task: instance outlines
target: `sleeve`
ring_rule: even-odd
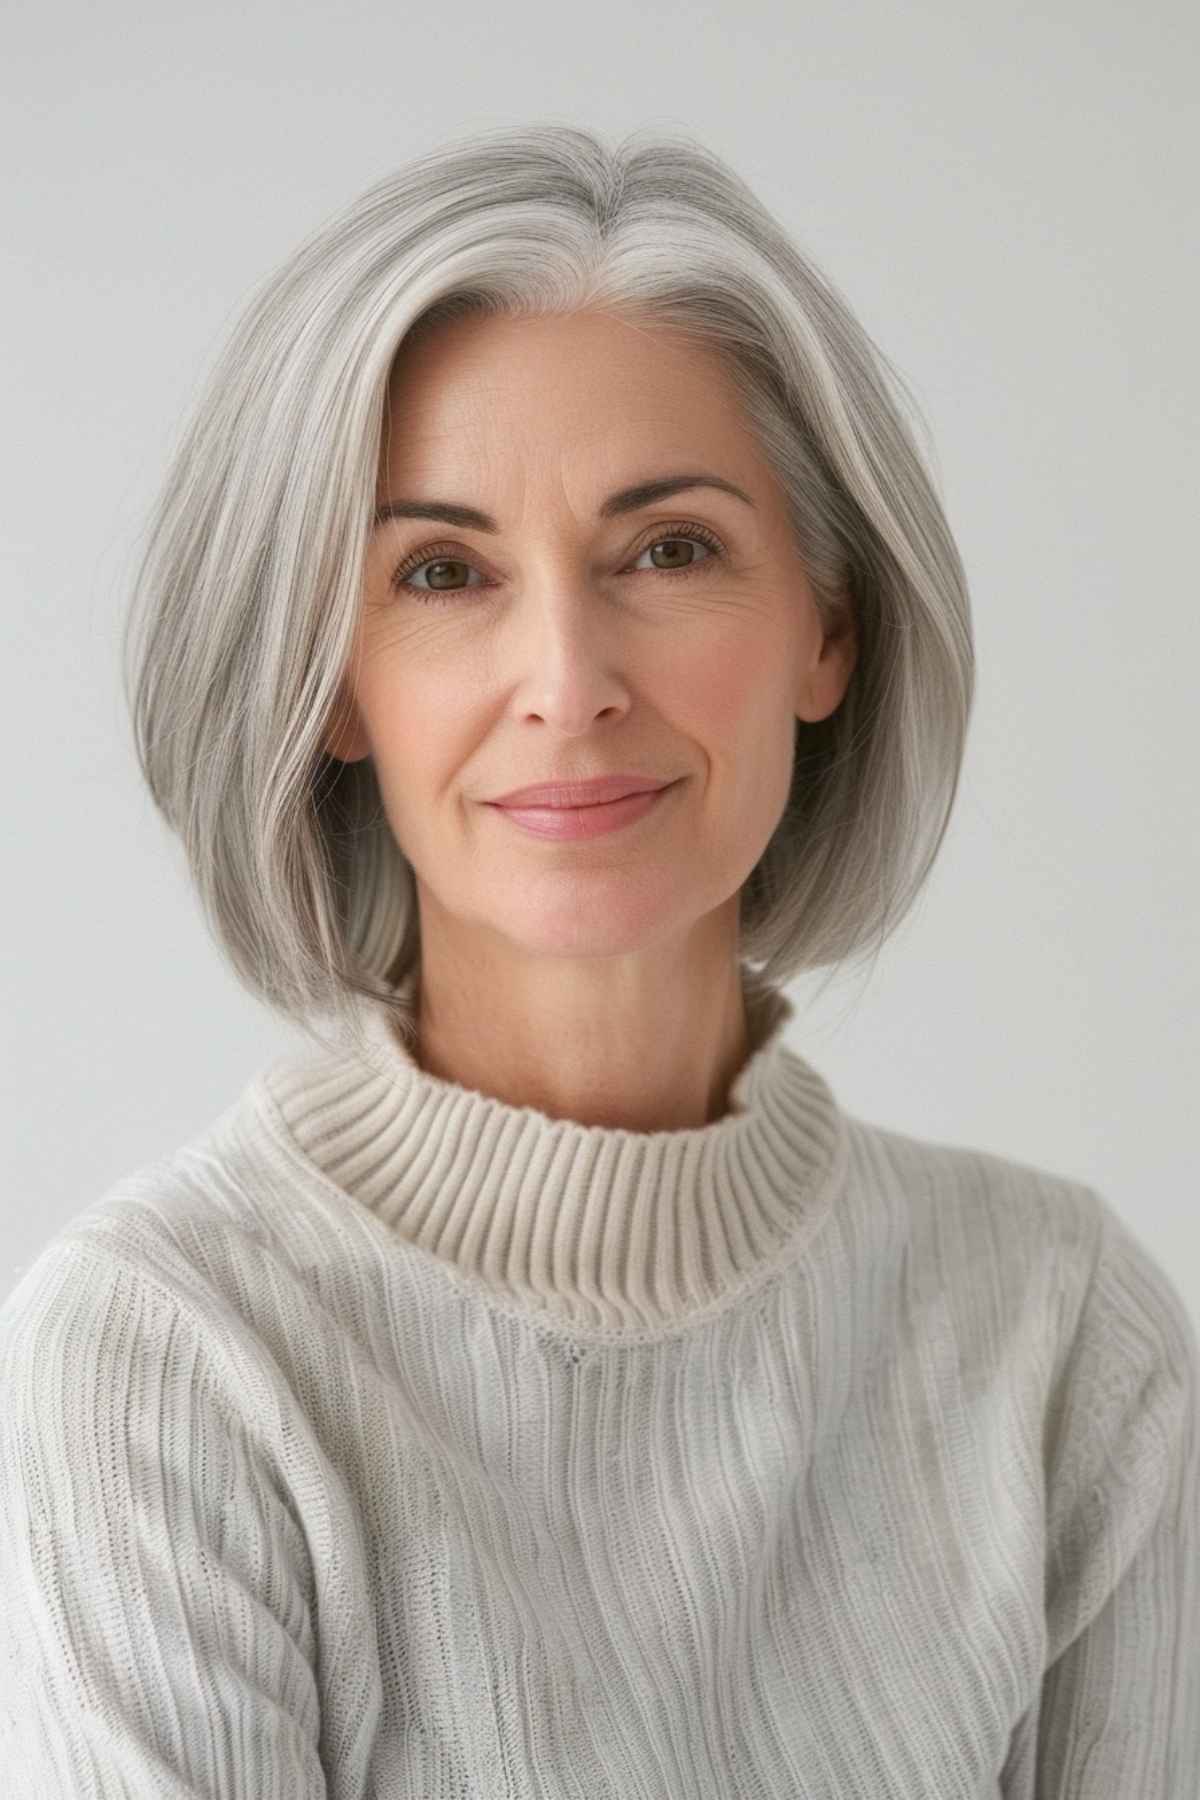
[[[1161,1266],[1099,1195],[1099,1250],[1075,1337],[1046,1424],[1047,1469],[1046,1659],[1037,1718],[1035,1800],[1200,1800],[1200,1356],[1195,1330],[1180,1296]]]
[[[7,1792],[31,1800],[313,1800],[327,1793],[318,1750],[318,1704],[304,1538],[259,1436],[237,1419],[208,1363],[199,1329],[177,1303],[114,1254],[71,1239],[46,1249],[0,1310],[0,1756]]]

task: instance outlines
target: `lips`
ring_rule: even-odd
[[[661,800],[678,785],[679,781],[625,795],[621,798],[584,806],[530,807],[494,806],[493,810],[503,815],[505,822],[539,838],[555,840],[578,840],[598,838],[634,825],[639,821],[648,818]]]
[[[659,791],[672,782],[628,773],[573,782],[537,784],[511,792],[489,803],[503,807],[574,808],[594,806],[626,797],[632,794]]]

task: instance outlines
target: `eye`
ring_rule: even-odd
[[[391,585],[395,591],[408,593],[425,605],[444,605],[452,603],[472,586],[487,586],[486,582],[456,581],[455,570],[478,571],[466,558],[457,554],[458,546],[445,544],[423,547],[402,562],[392,577]],[[660,526],[635,554],[635,561],[662,546],[677,546],[685,542],[701,545],[708,553],[702,558],[690,553],[684,562],[633,570],[639,574],[655,574],[673,579],[688,577],[712,561],[725,559],[726,551],[716,536],[705,527],[687,521],[664,528]],[[443,586],[425,587],[411,578],[425,570],[431,582],[445,582]]]
[[[392,587],[397,590],[409,590],[428,603],[438,603],[442,594],[451,597],[468,584],[457,584],[453,577],[454,570],[470,570],[475,567],[464,559],[448,554],[453,546],[435,546],[433,554],[424,550],[402,563],[392,578]],[[412,580],[410,576],[427,570],[431,572],[431,578],[441,582],[448,570],[451,578],[444,589],[425,589]]]
[[[721,547],[713,535],[701,527],[682,527],[678,529],[673,528],[669,535],[660,534],[650,541],[638,554],[638,558],[663,546],[679,546],[685,543],[702,545],[707,551],[706,557],[700,558],[690,554],[682,564],[657,565],[657,572],[669,574],[687,573],[722,554]]]

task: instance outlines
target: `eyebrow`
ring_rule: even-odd
[[[727,492],[754,508],[756,503],[741,487],[715,474],[700,472],[673,475],[635,484],[611,494],[600,506],[598,517],[607,519],[638,510],[683,490],[707,487]],[[460,503],[432,500],[391,500],[379,506],[374,515],[373,530],[390,518],[418,518],[436,520],[458,527],[496,533],[501,528],[487,513]]]

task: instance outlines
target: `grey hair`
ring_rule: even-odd
[[[975,682],[969,599],[962,563],[900,400],[920,416],[905,385],[835,291],[738,175],[690,137],[636,131],[613,151],[586,129],[538,123],[454,138],[377,182],[311,234],[250,297],[179,440],[152,516],[123,636],[124,678],[139,764],[157,808],[181,841],[211,932],[252,994],[326,1044],[318,1016],[355,1031],[362,998],[384,1005],[410,1045],[417,1040],[410,976],[420,968],[420,923],[414,872],[388,827],[372,759],[344,763],[324,749],[355,639],[393,361],[409,333],[467,313],[539,315],[601,310],[684,333],[721,355],[786,496],[797,544],[826,630],[854,624],[856,666],[840,705],[823,721],[796,721],[792,788],[780,822],[739,895],[739,954],[753,979],[769,985],[876,954],[912,906],[940,848],[957,790]]]

